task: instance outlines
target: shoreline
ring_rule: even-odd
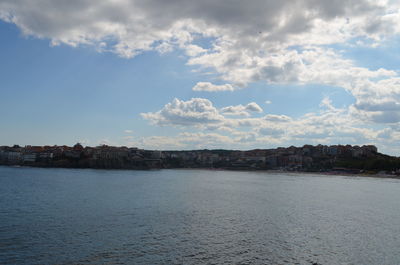
[[[381,174],[379,173],[371,174],[361,173],[357,174],[353,173],[344,173],[333,171],[318,172],[308,171],[290,171],[270,169],[249,170],[243,169],[238,170],[234,169],[233,170],[229,169],[219,168],[166,168],[160,170],[203,170],[220,171],[243,172],[273,173],[274,174],[291,174],[314,175],[334,176],[355,177],[362,177],[381,178],[385,178],[400,179],[400,175]]]
[[[356,177],[361,178],[365,177],[374,178],[396,179],[400,180],[400,175],[394,175],[378,173],[373,173],[369,174],[365,173],[358,173],[360,174],[332,171],[315,172],[313,171],[290,171],[271,169],[241,169],[219,168],[180,168],[150,168],[146,169],[120,168],[93,168],[87,167],[83,168],[75,167],[45,167],[25,165],[0,165],[0,167],[15,168],[49,169],[53,169],[90,170],[98,170],[103,171],[107,170],[116,171],[143,171],[166,170],[177,170],[181,171],[190,170],[216,171],[242,172],[268,173],[275,174],[286,174],[309,175],[337,176],[350,177]]]

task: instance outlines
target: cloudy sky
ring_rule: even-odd
[[[0,144],[73,144],[78,141],[91,146],[103,143],[154,149],[187,149],[210,148],[245,149],[310,144],[376,144],[381,152],[400,156],[400,0],[293,0],[289,1],[261,0],[242,1],[238,0],[37,0],[0,0],[0,7]]]

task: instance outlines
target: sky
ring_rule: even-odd
[[[354,145],[375,144],[380,152],[400,156],[400,0],[293,0],[289,1],[259,0],[242,1],[238,0],[39,0],[1,0],[0,6],[0,145],[72,145],[78,142],[91,146],[103,144],[161,150],[214,149],[248,149],[310,144],[350,144]]]

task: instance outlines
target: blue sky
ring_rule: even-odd
[[[301,1],[283,1],[277,4],[272,1],[254,1],[246,6],[238,2],[218,1],[218,5],[211,1],[191,1],[167,3],[158,0],[144,1],[105,1],[102,6],[93,1],[43,1],[37,5],[24,0],[15,2],[6,0],[0,3],[0,125],[0,145],[25,145],[64,144],[71,145],[78,142],[93,146],[103,143],[153,149],[187,149],[210,148],[244,149],[311,144],[376,144],[381,152],[398,155],[400,135],[400,83],[399,79],[400,57],[400,15],[396,1],[361,1],[367,9],[343,0],[343,9],[337,9],[325,2]]]

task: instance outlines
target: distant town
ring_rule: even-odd
[[[376,147],[372,145],[355,146],[347,145],[305,145],[301,147],[281,147],[273,149],[257,149],[245,151],[235,150],[225,150],[219,149],[213,150],[169,151],[147,150],[136,148],[107,146],[103,145],[95,147],[85,147],[78,143],[73,146],[33,146],[29,145],[22,147],[18,145],[10,146],[0,146],[0,165],[43,167],[78,168],[113,169],[159,169],[182,168],[205,168],[239,170],[270,170],[293,171],[343,173],[375,173],[382,172],[386,174],[400,175],[400,158],[386,155],[379,153]]]

